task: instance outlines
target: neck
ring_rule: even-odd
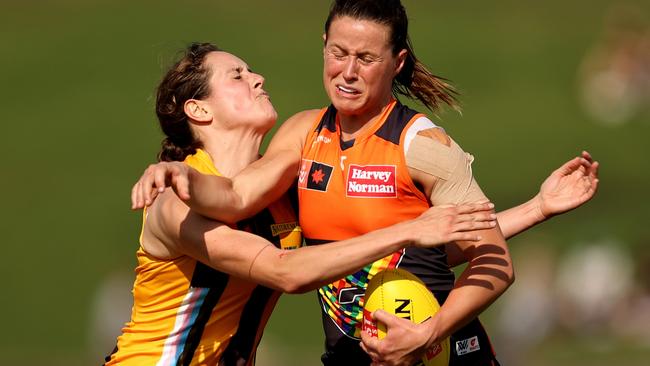
[[[338,116],[341,129],[341,135],[343,140],[345,141],[353,139],[372,126],[377,119],[382,115],[392,100],[392,98],[388,98],[385,102],[366,112],[359,114],[351,115],[338,112]]]
[[[222,130],[218,131],[209,131],[210,136],[201,136],[204,145],[203,149],[209,154],[217,170],[225,177],[232,177],[236,175],[253,162],[259,159],[259,149],[265,134],[250,130]]]

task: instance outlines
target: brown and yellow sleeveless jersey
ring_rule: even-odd
[[[434,127],[433,123],[424,116],[394,100],[379,118],[358,135],[353,141],[342,141],[336,109],[332,106],[322,110],[307,138],[303,151],[298,183],[300,225],[308,245],[320,244],[330,241],[350,238],[409,219],[416,217],[429,208],[429,200],[415,185],[411,179],[405,161],[404,147],[409,134],[413,135],[417,132],[414,126],[424,123],[421,129]],[[355,273],[319,289],[319,298],[322,306],[328,345],[334,345],[341,336],[359,337],[363,305],[363,297],[367,283],[374,274],[383,269],[397,267],[404,268],[421,278],[434,293],[443,298],[453,286],[454,277],[447,264],[444,250],[436,248],[430,249],[408,248],[375,262]]]
[[[160,260],[148,255],[141,247],[137,252],[138,263],[133,291],[134,303],[131,318],[118,338],[116,349],[107,359],[107,365],[254,365],[255,351],[261,338],[262,332],[280,293],[263,286],[218,271],[184,255],[171,260]],[[237,227],[264,237],[279,247],[290,249],[299,247],[302,241],[294,210],[285,196],[251,219],[238,223]],[[219,175],[207,153],[199,149],[196,154],[188,157],[184,162],[203,173]]]

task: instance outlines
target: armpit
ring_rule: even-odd
[[[487,199],[474,179],[471,167],[473,156],[465,152],[440,127],[419,131],[410,144],[406,156],[407,167],[421,171],[434,177],[435,181],[431,193],[430,200],[434,205],[445,204],[456,204],[480,201]]]

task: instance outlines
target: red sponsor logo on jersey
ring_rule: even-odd
[[[377,198],[383,198],[396,197],[396,166],[392,165],[376,165],[362,166],[353,164],[349,166],[347,181],[347,197],[354,197]]]
[[[324,192],[327,191],[328,186],[333,168],[332,166],[310,160],[302,160],[301,166],[298,179],[298,188],[305,189],[315,190]]]

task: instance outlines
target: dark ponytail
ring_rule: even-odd
[[[156,107],[156,113],[162,130],[166,137],[162,142],[161,150],[158,155],[158,161],[183,161],[187,156],[195,153],[197,149],[202,147],[202,143],[195,137],[190,128],[187,116],[184,111],[184,103],[190,99],[203,99],[209,96],[210,92],[209,86],[210,70],[204,66],[204,60],[207,54],[211,52],[219,51],[218,47],[209,43],[193,43],[186,50],[183,56],[166,74],[157,88]]]
[[[403,67],[399,74],[394,78],[392,89],[394,95],[401,94],[411,99],[417,99],[425,106],[434,112],[440,109],[443,102],[458,111],[459,107],[456,97],[457,93],[451,84],[445,79],[432,74],[416,57],[408,34],[408,18],[404,8],[399,0],[335,0],[330,8],[330,12],[325,24],[325,33],[327,34],[330,26],[334,19],[345,16],[360,19],[373,21],[388,26],[391,31],[391,42],[393,54],[397,55],[402,49],[406,49],[408,53]]]

